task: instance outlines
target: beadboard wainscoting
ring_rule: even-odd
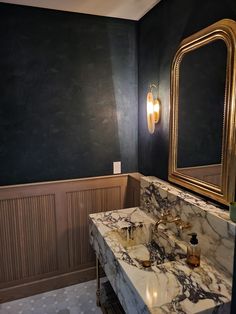
[[[61,181],[1,187],[0,192],[0,303],[73,284],[95,278],[95,257],[89,243],[88,234],[88,214],[94,213],[139,205],[140,186],[139,173],[119,175]]]

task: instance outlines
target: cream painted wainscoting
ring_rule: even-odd
[[[139,173],[119,175],[51,182],[0,187],[0,303],[49,290],[95,278],[95,257],[89,243],[88,234],[88,214],[139,205],[140,188]]]

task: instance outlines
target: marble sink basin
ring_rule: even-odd
[[[133,225],[128,225],[125,227],[111,231],[113,238],[120,243],[128,255],[128,259],[133,260],[135,265],[142,268],[147,268],[165,263],[167,262],[180,260],[181,259],[186,258],[186,247],[177,242],[175,238],[169,234],[168,235],[168,230],[159,229],[156,231],[152,223],[146,224],[140,223],[140,225],[132,226]]]
[[[188,266],[185,259],[186,243],[177,238],[170,229],[164,229],[164,225],[159,225],[157,234],[153,229],[155,221],[137,207],[126,209],[90,214],[90,241],[103,268],[126,313],[135,314],[192,313],[204,314],[215,313],[230,313],[230,305],[232,285],[226,276],[219,271],[202,255],[200,267],[192,268]],[[143,261],[149,261],[149,267],[143,267]]]

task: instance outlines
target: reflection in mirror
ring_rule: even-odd
[[[221,187],[222,169],[222,147],[224,114],[224,106],[226,82],[227,48],[225,42],[221,39],[211,42],[197,49],[190,51],[184,55],[180,63],[179,88],[178,127],[177,164],[177,170],[185,174]]]

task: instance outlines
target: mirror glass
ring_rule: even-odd
[[[227,47],[225,43],[221,38],[210,42],[207,44],[187,52],[183,56],[179,66],[179,88],[178,111],[177,140],[177,171],[184,174],[220,187],[222,183],[222,151],[223,147],[222,142],[223,138],[224,110],[226,83],[227,51]]]

